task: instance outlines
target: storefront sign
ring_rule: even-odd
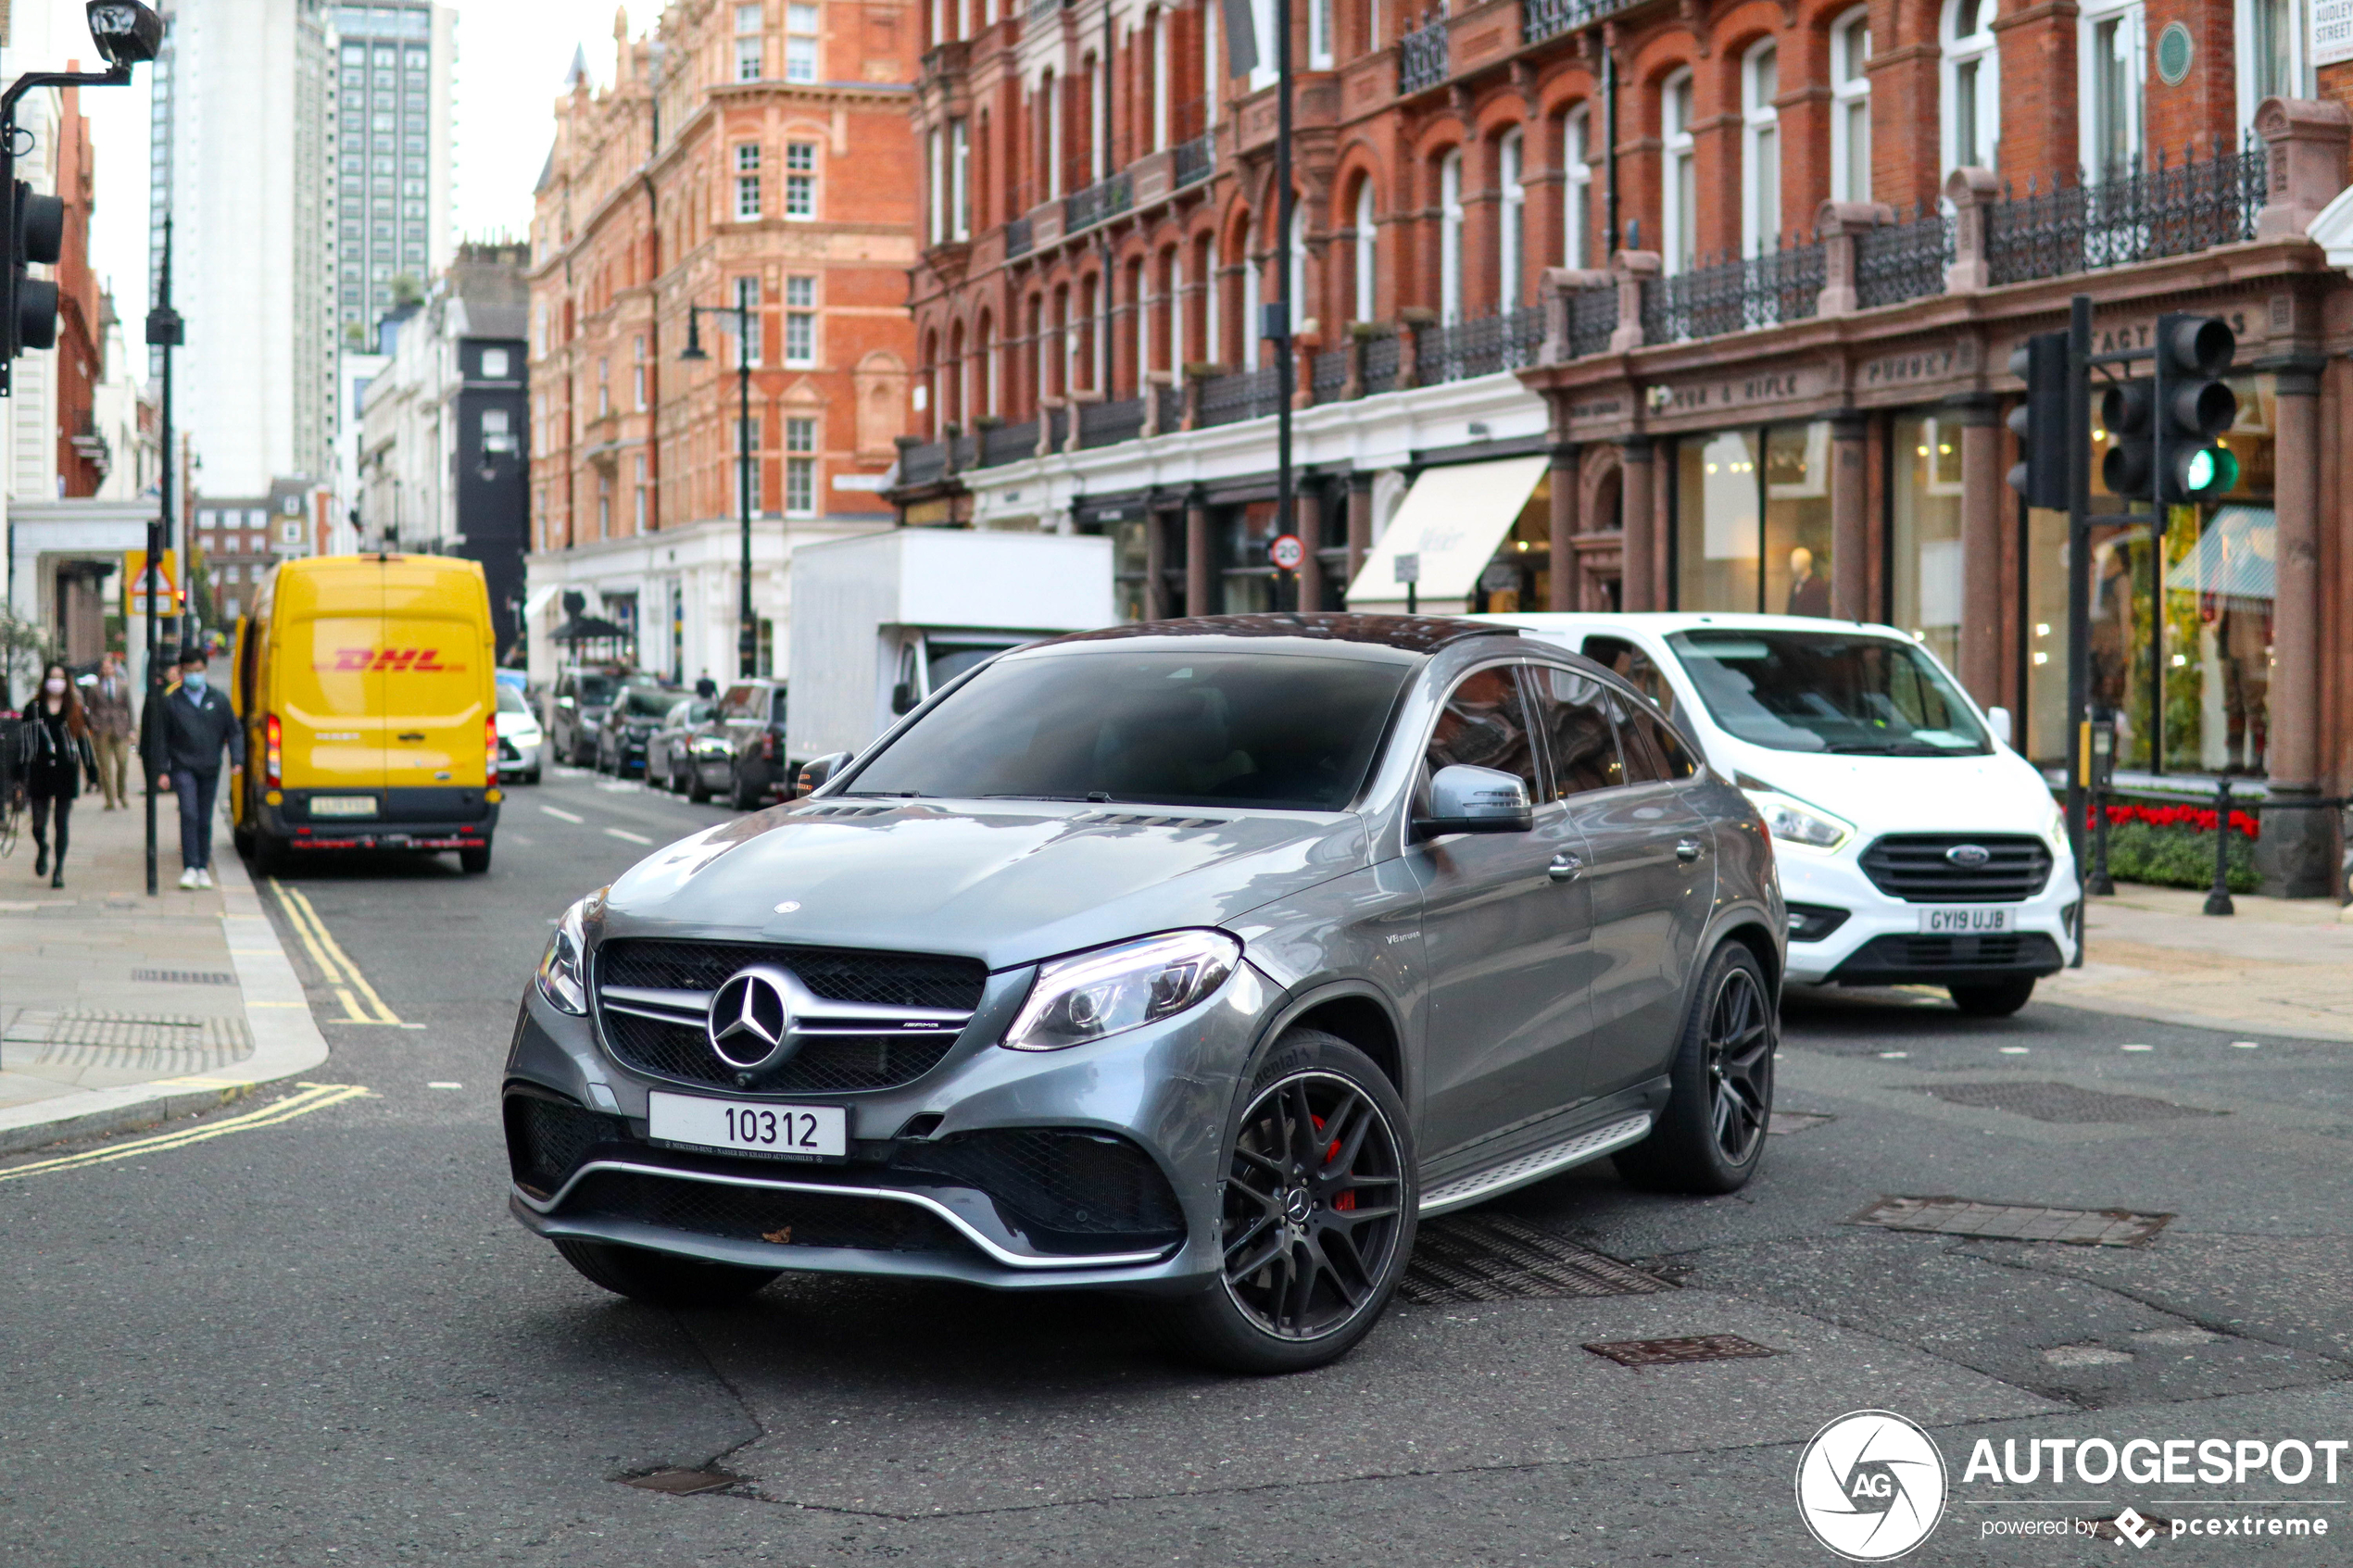
[[[1968,373],[1974,354],[1963,352],[1969,345],[1954,345],[1884,357],[1866,362],[1858,370],[1858,384],[1862,389],[1936,381]]]
[[[1657,411],[1668,418],[1688,415],[1710,415],[1726,411],[1769,410],[1776,407],[1822,396],[1831,390],[1828,377],[1821,366],[1810,365],[1757,373],[1655,386],[1653,395],[1664,391],[1664,400]]]

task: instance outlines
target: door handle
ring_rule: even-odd
[[[1554,858],[1548,868],[1548,877],[1558,884],[1572,881],[1581,874],[1585,865],[1582,859],[1574,853],[1563,852]]]
[[[1684,838],[1676,845],[1676,856],[1679,861],[1687,864],[1694,862],[1698,859],[1703,852],[1703,846],[1697,838]]]
[[[396,739],[405,743],[421,743],[426,738],[423,733],[402,733],[396,735]]]

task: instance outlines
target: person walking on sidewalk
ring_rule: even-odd
[[[62,887],[71,805],[85,778],[95,771],[86,719],[65,665],[54,663],[45,668],[41,687],[19,732],[19,767],[27,787],[36,854],[34,875],[50,874],[52,887]],[[48,830],[54,819],[55,858],[53,862]]]
[[[232,764],[242,767],[245,760],[245,738],[226,696],[208,686],[206,656],[193,646],[182,656],[181,683],[162,698],[163,715],[156,728],[161,755],[156,759],[158,787],[173,791],[179,805],[183,870],[179,884],[183,890],[213,886],[209,870],[213,814],[220,786],[222,748],[227,747]]]
[[[109,651],[102,659],[99,672],[86,691],[85,713],[97,762],[97,777],[106,800],[104,809],[111,811],[127,806],[128,759],[132,725],[130,683],[118,656]]]

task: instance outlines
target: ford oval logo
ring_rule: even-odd
[[[1944,857],[1956,867],[1966,870],[1978,870],[1987,865],[1993,858],[1992,851],[1982,846],[1972,844],[1964,844],[1950,847]]]
[[[753,1069],[772,1060],[783,1047],[791,1021],[791,1010],[784,977],[773,970],[753,967],[732,975],[712,996],[707,1018],[707,1035],[712,1049],[724,1062],[740,1069]]]

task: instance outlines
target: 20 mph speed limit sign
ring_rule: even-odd
[[[1273,565],[1282,571],[1296,571],[1304,560],[1304,546],[1297,535],[1284,534],[1274,539],[1269,546],[1269,557]]]

